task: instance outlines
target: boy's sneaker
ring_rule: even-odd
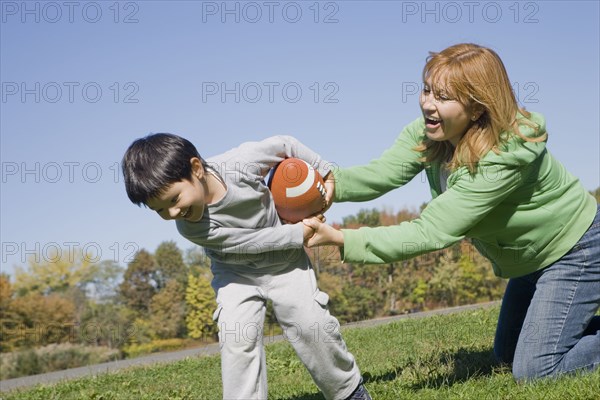
[[[356,388],[356,390],[345,400],[372,400],[372,399],[367,390],[362,383]]]

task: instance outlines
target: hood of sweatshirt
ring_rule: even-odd
[[[509,139],[502,145],[498,154],[493,151],[491,151],[480,160],[480,165],[493,164],[498,164],[518,166],[527,165],[531,163],[535,160],[545,151],[546,147],[547,138],[537,142],[525,140],[515,133],[511,133]],[[518,120],[519,124],[519,132],[524,136],[532,139],[542,136],[546,133],[546,124],[545,119],[541,114],[537,113],[531,112],[529,118],[519,114]]]

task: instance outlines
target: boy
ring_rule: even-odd
[[[290,136],[275,136],[259,142],[249,142],[213,158],[203,160],[192,143],[178,136],[169,134],[153,134],[133,142],[124,156],[122,166],[128,198],[137,205],[145,204],[165,219],[175,219],[178,231],[189,240],[203,247],[210,258],[213,275],[212,285],[217,297],[217,309],[212,317],[218,322],[222,364],[223,399],[267,399],[267,381],[264,349],[261,340],[267,300],[271,300],[275,314],[285,334],[326,399],[371,399],[363,385],[359,369],[341,337],[338,321],[327,310],[328,296],[317,288],[315,275],[302,243],[313,233],[304,223],[282,224],[276,212],[269,190],[263,181],[270,169],[285,158],[296,157],[305,160],[324,176],[328,173],[327,164],[319,156]]]

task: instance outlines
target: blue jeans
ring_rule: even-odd
[[[510,279],[503,299],[495,338],[494,351],[499,362],[512,363],[513,376],[518,380],[557,375],[583,369],[591,370],[600,367],[600,316],[595,316],[600,304],[600,206],[595,219],[590,227],[574,247],[558,261],[543,269],[522,277]]]

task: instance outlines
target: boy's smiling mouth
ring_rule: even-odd
[[[183,218],[186,218],[190,213],[191,207],[187,207],[189,208],[184,212],[179,215]]]

